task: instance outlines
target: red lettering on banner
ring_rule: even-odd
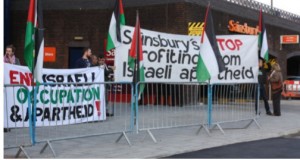
[[[30,84],[31,80],[31,75],[30,77],[29,73],[25,73],[25,74],[21,72],[20,73],[20,83],[22,84],[26,83],[26,84],[28,87],[31,83]]]
[[[221,50],[224,51],[226,49],[232,50],[232,51],[236,50],[240,50],[240,48],[243,44],[241,40],[237,39],[223,39],[219,38],[221,39],[217,39],[217,41]]]
[[[236,38],[235,43],[237,46],[238,50],[241,48],[239,47],[243,45],[243,42],[241,40],[237,39]]]
[[[17,82],[16,80],[16,76],[14,75],[18,74],[18,71],[14,71],[12,69],[9,73],[10,79],[10,84],[19,84],[18,80]]]
[[[32,82],[32,74],[30,73],[25,73],[12,70],[9,72],[10,80],[10,84],[21,84],[29,86],[31,85],[35,85],[36,84]]]
[[[217,39],[217,41],[222,51],[223,49],[224,51],[223,42],[226,40],[224,39]]]

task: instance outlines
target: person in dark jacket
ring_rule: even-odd
[[[98,63],[100,68],[104,69],[104,78],[105,82],[111,81],[112,79],[110,78],[110,74],[112,74],[114,72],[115,68],[114,66],[111,67],[107,66],[105,62],[106,60],[104,56],[105,55],[100,54],[98,57]],[[105,84],[105,94],[106,110],[106,116],[111,117],[109,116],[114,116],[114,106],[110,106],[109,108],[108,102],[109,104],[108,98],[109,96],[108,89],[112,88],[111,85],[112,84]],[[113,97],[115,96],[110,96]]]
[[[90,60],[91,64],[91,67],[98,66],[99,66],[98,59],[98,57],[97,56],[93,54],[93,56],[92,54]]]
[[[264,67],[265,60],[264,59],[260,57],[259,60],[259,72],[258,77],[260,93],[260,100],[261,98],[264,102],[264,104],[267,116],[268,115],[272,115],[269,105],[268,100],[266,93],[265,86],[267,83],[267,75],[270,70],[271,67],[269,63],[265,63],[269,66],[268,67],[266,70]],[[257,113],[258,115],[257,110],[258,101],[256,97],[255,110],[256,108],[256,115]]]
[[[91,67],[91,63],[89,59],[91,57],[92,53],[90,48],[84,48],[83,51],[83,56],[79,59],[76,61],[76,68],[84,68]]]
[[[106,62],[105,64],[106,59],[105,59],[104,55],[100,54],[98,57],[98,63],[101,69],[102,67],[104,70],[105,78],[104,76],[105,80],[105,81],[109,81],[110,79],[110,74],[112,74],[114,72],[115,68],[114,66],[107,66]]]

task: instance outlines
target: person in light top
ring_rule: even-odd
[[[15,51],[16,49],[12,44],[7,46],[6,47],[4,59],[4,63],[8,63],[18,65],[20,65],[20,63],[19,59],[15,56]]]

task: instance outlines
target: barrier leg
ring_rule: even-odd
[[[249,127],[253,122],[256,124],[259,129],[261,129],[261,127],[259,123],[257,122],[256,118],[252,118],[254,119],[249,120],[251,121],[244,127],[240,129],[245,129]]]
[[[126,140],[130,147],[131,145],[130,140],[129,139],[124,131],[123,131],[121,135],[120,135],[116,141],[117,144],[123,136],[124,136]]]
[[[23,152],[28,159],[30,159],[29,155],[27,153],[23,147],[24,146],[19,146],[19,149],[16,155],[15,154],[15,158],[18,158],[21,152]]]
[[[156,139],[150,130],[149,128],[147,131],[147,133],[150,135],[151,139],[155,142],[153,143],[157,143],[157,140]]]
[[[198,130],[197,129],[196,135],[198,135],[203,127],[204,129],[208,135],[209,137],[210,135],[210,131],[209,130],[206,126],[202,125],[201,124]]]
[[[41,155],[45,150],[47,147],[48,145],[49,147],[52,152],[54,157],[56,157],[56,154],[49,140],[48,140],[40,152]]]
[[[261,129],[261,126],[260,125],[255,118],[253,120],[259,129]]]
[[[225,134],[225,133],[223,129],[222,128],[218,122],[216,125],[223,134],[224,136]]]
[[[217,124],[213,124],[213,126],[209,129],[207,130],[211,131],[217,127],[222,133],[224,136],[225,134],[225,133],[223,129],[219,123],[215,123]]]

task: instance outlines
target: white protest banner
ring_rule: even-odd
[[[155,81],[159,82],[174,81],[191,81],[195,79],[196,73],[196,66],[198,58],[200,37],[196,37],[181,35],[169,34],[141,29],[142,35],[143,54],[145,70],[145,81]],[[115,73],[115,81],[132,81],[133,71],[129,67],[127,63],[128,55],[130,48],[134,27],[124,26],[123,25],[121,34],[122,38],[122,45],[115,49],[115,64],[116,68]]]
[[[152,82],[196,82],[196,67],[198,60],[198,56],[200,48],[200,37],[183,35],[170,34],[142,29],[142,34],[143,52],[145,71],[145,81]],[[211,83],[253,83],[257,82],[258,66],[257,45],[258,37],[249,35],[226,35],[224,36],[217,36],[218,43],[221,54],[226,64],[227,72],[225,75],[220,74],[218,77],[212,77]],[[129,26],[124,26],[121,33],[122,39],[122,45],[115,49],[115,64],[116,68],[115,73],[115,81],[119,82],[121,81],[132,82],[133,71],[128,66],[127,62],[134,28]]]
[[[258,36],[242,35],[223,35],[221,36],[217,36],[217,40],[220,52],[223,58],[226,67],[225,71],[221,72],[217,77],[212,77],[210,82],[213,83],[256,83],[257,79],[259,66],[258,65]]]
[[[93,68],[75,69],[43,69],[43,84],[39,85],[36,97],[37,101],[36,110],[36,126],[44,126],[65,125],[106,119],[105,92],[104,84],[87,84],[92,82],[99,83],[104,82],[104,70],[99,67],[91,67]],[[24,87],[16,87],[6,86],[4,94],[4,127],[28,127],[28,121],[29,117],[28,110],[28,94]],[[4,63],[4,84],[22,84],[28,87],[31,95],[33,95],[31,75],[27,66],[19,66]],[[86,84],[77,84],[75,83],[88,83]]]

